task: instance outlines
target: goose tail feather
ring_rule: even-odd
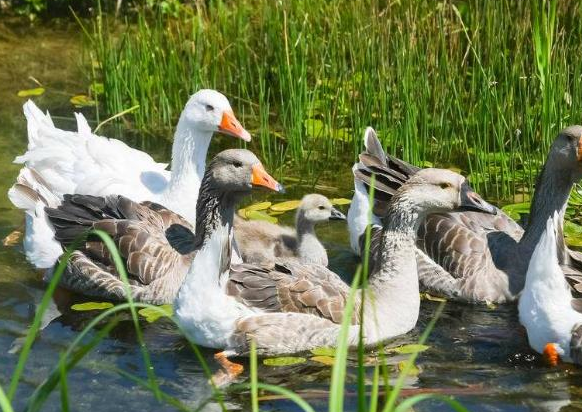
[[[26,215],[26,231],[24,239],[24,248],[27,260],[39,269],[47,269],[53,266],[62,253],[62,246],[54,239],[54,229],[50,223],[45,211],[46,207],[58,207],[60,200],[48,187],[40,175],[32,168],[24,167],[20,172],[16,182],[9,190],[8,197],[16,207],[25,211]]]

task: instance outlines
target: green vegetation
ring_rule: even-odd
[[[86,27],[94,84],[105,86],[98,98],[109,115],[139,104],[139,109],[129,116],[138,130],[169,136],[190,93],[201,87],[215,87],[229,96],[237,113],[255,137],[253,146],[272,167],[289,161],[313,174],[332,162],[351,162],[360,150],[363,129],[372,124],[392,153],[417,164],[455,167],[469,175],[475,187],[489,197],[510,200],[514,194],[529,191],[552,138],[562,126],[581,121],[582,67],[574,61],[582,52],[581,6],[578,2],[534,1],[387,1],[253,0],[229,1],[213,0],[172,6],[172,13],[160,7],[148,7],[131,19],[121,20],[102,12]]]

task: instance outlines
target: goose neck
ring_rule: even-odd
[[[230,231],[233,225],[234,214],[237,201],[237,197],[231,192],[222,192],[215,189],[209,184],[206,178],[202,183],[198,197],[197,204],[197,214],[195,234],[195,250],[201,249],[216,230],[220,227],[225,227]]]
[[[564,215],[570,193],[575,182],[571,175],[560,170],[548,162],[540,174],[530,210],[529,222],[520,243],[522,251],[529,259],[546,228],[547,221],[557,212],[559,216],[559,226],[563,226]],[[555,240],[564,246],[564,238],[561,236]],[[557,249],[565,251],[565,247]],[[564,257],[559,257],[561,263]]]
[[[174,195],[179,197],[185,193],[195,191],[196,193],[204,174],[206,157],[213,132],[201,130],[195,126],[182,114],[174,136],[174,143],[172,149],[172,171],[170,181],[167,190],[167,197]]]
[[[393,199],[387,215],[384,220],[382,243],[379,253],[380,266],[369,276],[369,287],[364,306],[364,315],[370,320],[365,324],[366,334],[371,339],[380,340],[406,332],[413,328],[418,318],[420,303],[415,246],[416,233],[420,220],[424,217],[424,213],[406,196],[397,193]],[[381,320],[388,318],[396,320],[388,325]]]

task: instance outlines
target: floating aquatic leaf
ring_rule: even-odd
[[[151,323],[156,321],[162,317],[171,317],[173,314],[173,307],[169,304],[165,304],[167,305],[162,305],[157,308],[164,310],[165,314],[163,314],[156,310],[152,308],[144,308],[138,311],[139,314],[144,317],[147,321]]]
[[[246,213],[246,218],[252,220],[259,220],[264,221],[275,224],[279,221],[278,220],[277,218],[269,215],[261,211],[252,210],[247,212]]]
[[[14,246],[18,244],[22,237],[22,232],[18,230],[15,230],[9,234],[5,237],[3,241],[3,245],[7,247]]]
[[[313,361],[324,364],[324,365],[333,366],[335,361],[335,358],[330,356],[314,356],[309,359],[312,361]]]
[[[263,364],[267,366],[274,366],[278,367],[283,366],[287,366],[304,363],[306,362],[306,358],[302,357],[278,357],[276,358],[268,358],[263,360]]]
[[[88,107],[95,106],[96,102],[90,97],[86,95],[77,95],[70,98],[70,102],[77,107]]]
[[[439,297],[430,295],[429,293],[424,293],[420,295],[423,298],[430,301],[441,302],[445,302],[448,300],[445,298]]]
[[[272,204],[271,202],[267,201],[263,202],[262,202],[250,205],[245,208],[246,211],[251,211],[255,210],[256,211],[265,210],[269,208]]]
[[[308,135],[312,136],[313,137],[321,137],[323,134],[325,129],[325,125],[323,121],[319,119],[306,119],[304,122],[305,129]]]
[[[242,208],[237,211],[237,213],[241,218],[246,219],[247,219],[246,213],[246,209]]]
[[[36,88],[23,90],[18,91],[17,95],[19,96],[17,97],[22,97],[39,96],[45,93],[45,88],[41,87]]]
[[[571,247],[582,247],[582,237],[566,237],[566,244]]]
[[[330,200],[333,205],[346,205],[351,203],[351,201],[350,199],[342,198],[335,198]]]
[[[401,354],[406,354],[419,353],[425,351],[430,348],[430,346],[419,344],[409,344],[401,346],[395,348],[391,348],[387,350],[390,352],[395,352]]]
[[[110,302],[84,302],[86,303],[81,303],[72,305],[71,308],[72,309],[76,311],[82,311],[103,310],[108,309],[113,307],[114,305]]]
[[[313,355],[322,356],[335,356],[335,348],[329,347],[317,347],[319,348],[315,348],[310,351]]]
[[[104,84],[102,83],[92,83],[90,87],[93,94],[97,95],[99,94],[103,94],[104,92]]]
[[[522,214],[529,214],[530,208],[530,204],[531,203],[527,202],[511,204],[502,207],[502,210],[510,217],[515,220],[519,220]]]
[[[292,201],[288,201],[275,204],[271,205],[270,210],[276,212],[284,212],[296,209],[299,205],[300,204],[300,200],[290,200]]]
[[[408,372],[408,375],[411,376],[417,376],[420,372],[419,368],[415,365],[413,364],[410,368]],[[407,361],[402,361],[398,363],[398,369],[399,371],[403,371],[405,368]]]

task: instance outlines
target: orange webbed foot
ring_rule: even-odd
[[[557,350],[557,344],[553,343],[548,343],[544,348],[543,352],[543,356],[544,360],[549,366],[553,367],[557,366],[560,360],[559,354]]]
[[[215,373],[211,379],[213,384],[218,387],[226,386],[234,381],[244,370],[243,365],[239,364],[229,361],[225,352],[218,352],[214,357],[217,362],[221,365],[222,369]]]

